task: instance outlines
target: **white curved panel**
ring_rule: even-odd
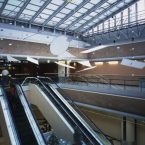
[[[68,48],[69,47],[69,43],[66,36],[60,36],[55,39],[53,41],[50,46],[50,50],[52,54],[56,55],[60,55],[64,53]]]

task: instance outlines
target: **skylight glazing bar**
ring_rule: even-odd
[[[31,19],[30,22],[31,23],[35,22],[34,21],[38,16],[47,6],[52,0],[47,0],[40,8]]]
[[[89,15],[89,14],[97,9],[106,2],[109,0],[101,0],[100,2],[95,5],[85,13],[81,16],[76,19],[76,20],[66,27],[66,31],[67,30],[71,27],[74,26],[74,25],[85,17]]]
[[[49,16],[48,19],[45,20],[43,24],[44,27],[53,17],[55,17],[66,5],[70,2],[66,1],[55,11],[53,12],[55,13],[51,13],[53,14]]]
[[[77,29],[74,30],[77,31],[81,30],[84,27],[95,20],[95,19],[99,18],[102,15],[113,8],[113,7],[117,6],[118,4],[121,3],[122,1],[118,0],[114,3],[99,13],[98,14],[84,23],[84,24],[79,27]],[[94,26],[91,26],[92,29]],[[112,16],[112,13],[111,16]],[[104,20],[105,21],[106,19]],[[90,28],[90,27],[89,28]],[[89,30],[90,30],[90,29]]]
[[[15,20],[19,18],[22,13],[27,6],[31,0],[26,0],[25,2],[17,14],[15,18]]]
[[[8,0],[5,0],[3,3],[1,8],[0,9],[0,15],[1,15],[4,9],[7,4]]]
[[[81,3],[73,10],[60,21],[56,24],[55,28],[59,27],[59,25],[60,25],[64,22],[74,14],[78,11],[91,0],[85,0]]]
[[[132,0],[131,2],[126,4],[122,7],[120,8],[116,11],[109,15],[104,19],[96,23],[92,26],[91,26],[83,31],[80,32],[84,32],[83,33],[88,31],[92,28],[95,27],[108,19],[120,12],[127,8],[138,1],[139,0]],[[98,18],[98,15],[97,15],[91,19],[84,24],[83,23],[82,27],[88,24],[92,21]],[[117,3],[115,3],[115,5],[112,4],[110,9],[114,7],[116,5],[116,6],[123,1],[118,0]],[[77,27],[76,31],[80,30],[81,28],[78,29]],[[106,9],[106,11],[110,10],[108,9],[110,8]],[[105,10],[104,11],[105,13]]]

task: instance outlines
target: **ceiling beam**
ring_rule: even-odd
[[[51,15],[44,21],[43,26],[44,26],[54,17],[69,3],[68,1],[64,1],[64,3],[60,6],[59,6],[57,10],[53,11],[55,12],[51,14],[53,15]]]
[[[108,7],[99,13],[98,14],[87,21],[79,27],[76,29],[74,30],[77,31],[83,28],[90,23],[94,21],[93,20],[97,19],[102,15],[109,11],[111,11],[111,9],[121,3],[123,2],[119,0],[118,0],[112,4]],[[112,14],[111,15],[112,17]]]
[[[101,0],[100,2],[95,5],[85,13],[81,16],[79,17],[64,29],[68,30],[70,27],[74,26],[74,25],[85,17],[89,15],[91,13],[97,9],[106,2],[109,0]]]
[[[20,9],[15,18],[16,21],[20,16],[29,3],[31,0],[26,0],[23,5]]]
[[[83,2],[82,2],[73,10],[62,19],[55,25],[55,29],[58,27],[69,18],[78,11],[91,0],[83,0]]]
[[[116,11],[109,15],[105,17],[106,18],[96,23],[92,26],[91,26],[88,28],[82,31],[80,31],[84,33],[90,30],[98,25],[102,23],[108,19],[122,11],[127,8],[139,0],[134,0],[129,3],[127,3],[122,7]],[[85,26],[89,24],[91,22],[96,19],[101,15],[103,14],[99,14],[97,15],[82,25],[83,26],[78,28],[74,31],[79,31],[81,29]],[[110,9],[110,11],[112,7],[113,9],[113,7],[118,5],[118,4],[122,2],[119,0],[118,1],[117,3],[119,3],[114,5],[112,4]],[[107,13],[107,9],[105,9],[103,13],[105,13],[105,10]]]
[[[29,22],[29,23],[33,23],[34,21],[38,16],[48,5],[52,0],[47,0],[40,8],[34,15]]]
[[[2,5],[0,9],[0,15],[1,15],[8,1],[9,0],[5,0]]]

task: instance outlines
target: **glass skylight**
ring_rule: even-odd
[[[0,0],[0,8],[2,7],[0,15],[2,17],[7,17],[7,19],[11,18],[13,20],[20,20],[26,23],[40,24],[43,26],[49,26],[56,29],[59,28],[70,31],[75,30],[76,28],[77,32],[81,32],[85,30],[88,31],[93,32],[88,29],[90,29],[99,23],[99,30],[103,27],[101,26],[100,28],[100,21],[108,21],[109,17],[113,13],[117,11],[118,12],[123,9],[125,5],[129,6],[134,0],[124,0],[120,1],[116,0],[108,0],[104,1],[100,0],[91,0],[87,2],[84,0],[71,0],[73,1],[67,3],[65,0],[50,0],[52,1],[44,0],[30,0],[30,2],[27,0],[8,0],[8,1],[5,6],[5,0]],[[123,24],[128,22],[128,20],[126,16],[125,18],[125,13],[127,14],[124,9],[123,14]],[[132,22],[136,20],[136,19],[135,15],[131,12],[131,16],[130,21]],[[119,16],[118,14],[117,21],[117,25],[121,25]],[[110,19],[110,25],[112,28],[114,25],[112,21],[115,21]],[[140,8],[141,10],[143,6],[144,5],[140,3]],[[143,14],[138,18],[144,18]],[[107,23],[105,23],[105,28],[107,28]],[[142,1],[144,0],[140,0],[138,1]],[[90,10],[94,8],[92,11]]]

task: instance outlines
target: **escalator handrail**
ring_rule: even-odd
[[[57,86],[61,89],[54,81],[47,77],[43,77],[37,76],[39,77],[38,78],[36,78],[34,77],[29,77],[25,78],[25,79],[22,84],[23,86],[27,80],[31,79],[35,79],[42,84],[43,87],[49,92],[47,88],[46,86],[45,88],[45,86],[41,80],[39,79],[37,79],[40,78],[46,78],[44,79],[48,78],[47,79],[55,84],[57,85],[55,86]],[[93,123],[92,122],[86,115],[83,114],[85,113],[83,113],[79,110],[77,105],[73,102],[73,100],[71,100],[71,99],[67,97],[70,101],[72,101],[73,105],[76,106],[77,106],[77,111],[78,109],[80,113],[84,115],[83,116],[89,120],[92,124],[95,124]],[[94,126],[95,128],[100,131],[101,134],[113,145],[109,138],[95,125]],[[82,132],[83,132],[83,131],[82,130]],[[84,134],[85,134],[85,133],[84,132]]]
[[[95,125],[97,124],[93,124],[95,123],[87,116],[79,109],[78,105],[76,105],[72,99],[66,95],[66,94],[60,86],[54,81],[50,78],[49,77],[45,77],[37,76],[41,79],[42,78],[47,79],[56,85],[63,93],[64,95],[65,93],[65,98],[67,98],[72,104],[75,108],[76,110],[77,108],[77,111],[87,119],[95,128],[95,129],[99,130],[99,133],[103,134],[106,138],[106,139],[110,141],[106,134],[99,128]]]
[[[11,122],[14,129],[14,133],[13,133],[16,139],[18,139],[18,140],[17,144],[20,145],[22,144],[19,136],[18,130],[15,123],[14,118],[12,114],[11,108],[8,100],[8,97],[11,97],[9,96],[7,96],[3,88],[1,88],[2,93],[7,103],[7,107],[9,111],[11,116],[10,116],[12,121],[13,122]],[[9,117],[9,119],[10,119],[10,118]]]
[[[42,132],[38,123],[35,115],[34,112],[33,112],[29,102],[23,90],[21,85],[19,84],[16,85],[20,88],[18,89],[22,89],[20,90],[22,93],[22,94],[26,101],[28,106],[29,106],[30,111],[35,122],[38,129],[43,140],[45,144],[47,144]],[[17,87],[16,86],[16,88],[17,88]],[[17,93],[18,93],[18,92],[17,91]]]

